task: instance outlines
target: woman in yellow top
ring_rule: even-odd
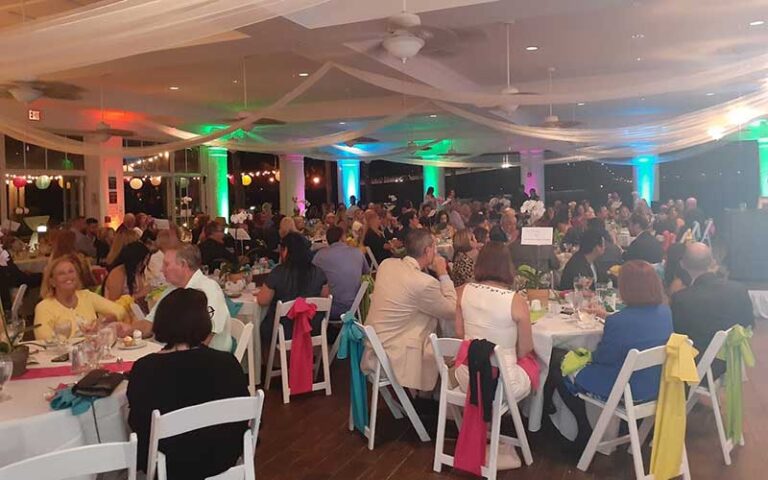
[[[56,338],[54,327],[57,322],[69,322],[71,326],[70,337],[77,335],[80,329],[78,322],[86,324],[94,323],[98,319],[98,315],[106,316],[106,321],[119,321],[127,314],[123,307],[96,294],[87,290],[81,290],[79,275],[74,259],[70,256],[62,256],[51,261],[45,269],[41,289],[42,301],[35,307],[35,336],[37,340],[48,341]],[[118,324],[118,335],[123,336],[132,326]]]

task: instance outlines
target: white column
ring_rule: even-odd
[[[423,168],[423,194],[426,194],[428,188],[433,187],[435,191],[434,194],[435,197],[444,197],[448,194],[445,190],[445,171],[443,167],[431,166],[424,165]]]
[[[358,202],[360,199],[360,161],[356,159],[344,159],[338,161],[338,197],[339,203],[344,203],[347,207],[351,207],[350,198],[353,194]]]
[[[223,217],[229,221],[229,193],[227,157],[227,149],[220,147],[209,147],[205,146],[200,148],[200,154],[201,170],[205,176],[205,199],[201,199],[201,205],[207,205],[207,211],[212,218]]]
[[[543,152],[536,150],[535,151],[522,153],[520,162],[521,170],[521,182],[525,187],[526,193],[530,192],[531,188],[535,189],[540,199],[545,202],[545,172],[543,160]]]
[[[303,213],[304,209],[303,201],[305,197],[304,156],[299,154],[285,154],[279,156],[279,171],[280,211],[285,215],[292,216],[295,204],[299,206],[301,212]],[[300,203],[295,203],[294,198]]]
[[[656,158],[652,156],[642,156],[634,159],[633,172],[635,191],[638,193],[639,197],[645,199],[650,206],[653,201],[659,201],[659,165],[655,162]]]
[[[97,218],[101,223],[107,217],[111,218],[107,225],[116,228],[121,224],[125,213],[125,204],[123,164],[122,156],[101,154],[84,156],[84,166],[86,173],[84,203],[84,212],[85,216]],[[101,145],[105,148],[120,148],[122,144],[122,137],[112,137]],[[114,188],[110,191],[117,193],[113,197],[114,202],[110,204],[110,197],[109,180],[111,176],[115,178]],[[85,141],[90,141],[86,136]]]

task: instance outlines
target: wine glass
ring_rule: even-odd
[[[53,320],[53,327],[55,338],[56,343],[61,351],[66,351],[65,345],[72,334],[72,323],[69,318],[63,318],[59,317]]]
[[[96,319],[92,319],[90,320],[85,318],[80,315],[76,315],[76,322],[81,333],[85,336],[91,336],[95,335],[99,328],[100,322]]]
[[[115,357],[112,353],[112,345],[115,343],[116,337],[115,325],[109,325],[99,330],[98,335],[98,343],[100,352],[103,359],[111,359]]]
[[[13,363],[10,357],[4,355],[0,355],[0,402],[11,399],[10,395],[4,394],[3,389],[4,385],[8,382],[11,377],[13,370]]]

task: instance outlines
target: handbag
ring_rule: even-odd
[[[102,369],[97,369],[90,372],[73,387],[72,391],[75,395],[101,398],[110,396],[120,383],[126,378],[122,373],[112,372]]]

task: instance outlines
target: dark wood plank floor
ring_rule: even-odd
[[[332,366],[333,396],[326,397],[320,392],[293,398],[289,405],[282,405],[278,380],[268,392],[256,456],[257,476],[262,479],[323,480],[369,479],[374,480],[401,479],[455,479],[472,477],[444,466],[443,473],[432,472],[434,441],[422,444],[406,420],[394,420],[385,405],[380,411],[375,450],[369,451],[363,436],[347,430],[348,406],[348,371],[346,365],[338,361]],[[687,445],[693,478],[697,480],[768,478],[768,377],[765,373],[768,362],[768,328],[759,324],[752,343],[757,360],[756,368],[749,370],[744,397],[746,446],[734,449],[732,466],[726,468],[722,459],[711,409],[698,405],[688,418]],[[500,473],[499,479],[634,479],[631,457],[623,449],[610,456],[597,455],[589,471],[585,473],[576,469],[577,454],[567,450],[550,427],[545,426],[540,432],[529,434],[534,460],[534,465]],[[430,434],[434,436],[437,412],[436,403],[423,401],[415,404]],[[647,466],[650,457],[647,445],[644,454]],[[448,436],[455,439],[456,431],[449,429]]]

